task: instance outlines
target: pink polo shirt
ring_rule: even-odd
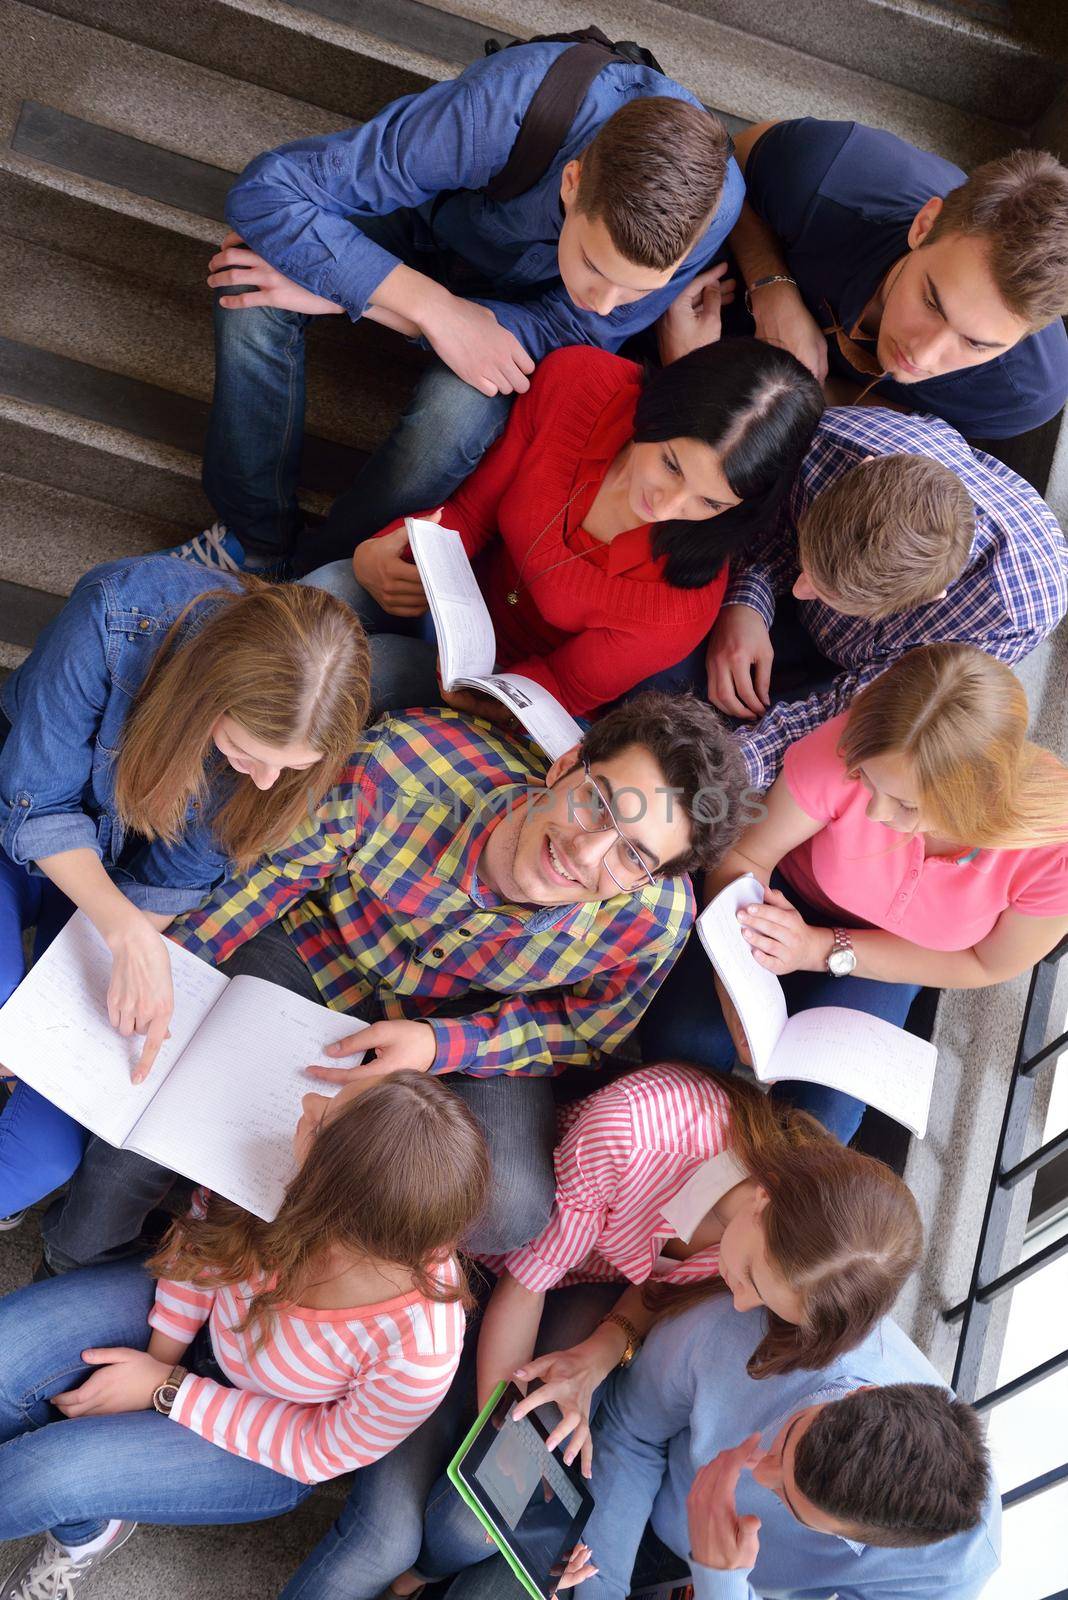
[[[824,824],[819,832],[785,856],[778,867],[791,886],[807,901],[834,916],[844,914],[849,920],[884,929],[929,949],[966,950],[990,933],[1004,909],[1040,917],[1068,916],[1068,843],[1024,849],[982,849],[974,859],[957,865],[951,858],[926,856],[923,837],[899,834],[865,816],[870,794],[861,780],[851,780],[837,750],[848,716],[841,714],[793,744],[786,753],[782,777],[796,803],[810,817]]]

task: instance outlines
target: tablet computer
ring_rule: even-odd
[[[593,1509],[594,1500],[577,1467],[564,1465],[560,1455],[547,1449],[548,1430],[535,1412],[515,1421],[511,1410],[522,1397],[516,1385],[501,1383],[495,1390],[447,1469],[451,1482],[499,1547],[510,1568],[534,1600],[548,1600]]]

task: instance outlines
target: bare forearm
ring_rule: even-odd
[[[709,903],[721,890],[744,874],[751,873],[767,888],[775,864],[769,865],[745,853],[742,849],[736,847],[727,853],[717,866],[706,873],[704,883],[705,904]]]
[[[91,849],[79,848],[39,859],[37,864],[62,893],[87,915],[97,929],[108,942],[138,921],[144,914],[130,902],[109,878],[100,860]]]
[[[995,970],[985,962],[975,948],[958,951],[932,950],[881,930],[857,930],[851,934],[857,957],[856,976],[896,983],[911,983],[935,988],[972,989],[1003,981],[1016,974],[1002,963],[1003,970]],[[1021,960],[1019,971],[1031,963]]]
[[[180,1341],[163,1333],[157,1329],[153,1329],[148,1346],[148,1354],[157,1360],[172,1367],[180,1362],[188,1347]]]
[[[371,309],[382,312],[386,315],[372,318],[403,332],[402,324],[418,332],[426,332],[426,324],[432,320],[436,310],[453,298],[449,291],[426,275],[401,263],[390,272],[374,290],[370,302]]]
[[[759,277],[789,275],[781,243],[770,227],[761,219],[749,203],[745,202],[730,237],[730,245],[746,285],[751,286]]]
[[[484,1313],[479,1337],[476,1362],[478,1403],[480,1410],[498,1383],[510,1380],[516,1370],[530,1359],[534,1351],[544,1303],[544,1294],[529,1291],[505,1272],[499,1279]]]

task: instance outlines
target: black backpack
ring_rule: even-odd
[[[618,60],[643,65],[663,75],[663,69],[653,53],[633,41],[612,41],[594,25],[573,32],[539,35],[527,40],[516,39],[503,48],[497,39],[487,39],[484,48],[487,55],[528,43],[559,42],[572,45],[555,59],[532,97],[505,165],[490,180],[483,191],[493,201],[509,201],[533,188],[548,172],[592,82],[607,65]]]

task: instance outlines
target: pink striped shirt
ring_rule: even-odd
[[[408,1436],[436,1409],[456,1373],[463,1341],[465,1315],[459,1302],[438,1305],[416,1290],[369,1306],[332,1310],[285,1305],[275,1309],[265,1341],[256,1349],[255,1330],[236,1332],[256,1287],[249,1283],[212,1289],[160,1279],[149,1321],[155,1329],[187,1345],[207,1321],[216,1360],[235,1388],[191,1374],[182,1382],[170,1417],[216,1445],[305,1483],[317,1483],[380,1459]],[[441,1266],[439,1281],[451,1287],[459,1283],[459,1266],[450,1260]]]
[[[559,1284],[605,1281],[688,1283],[706,1280],[718,1274],[718,1244],[678,1261],[660,1256],[661,1244],[674,1237],[688,1238],[717,1197],[746,1176],[729,1155],[730,1125],[728,1099],[713,1077],[689,1068],[660,1064],[634,1072],[558,1113],[559,1140],[554,1158],[557,1184],[553,1216],[540,1238],[504,1257],[480,1257],[494,1271],[506,1270],[527,1289],[538,1293]]]

